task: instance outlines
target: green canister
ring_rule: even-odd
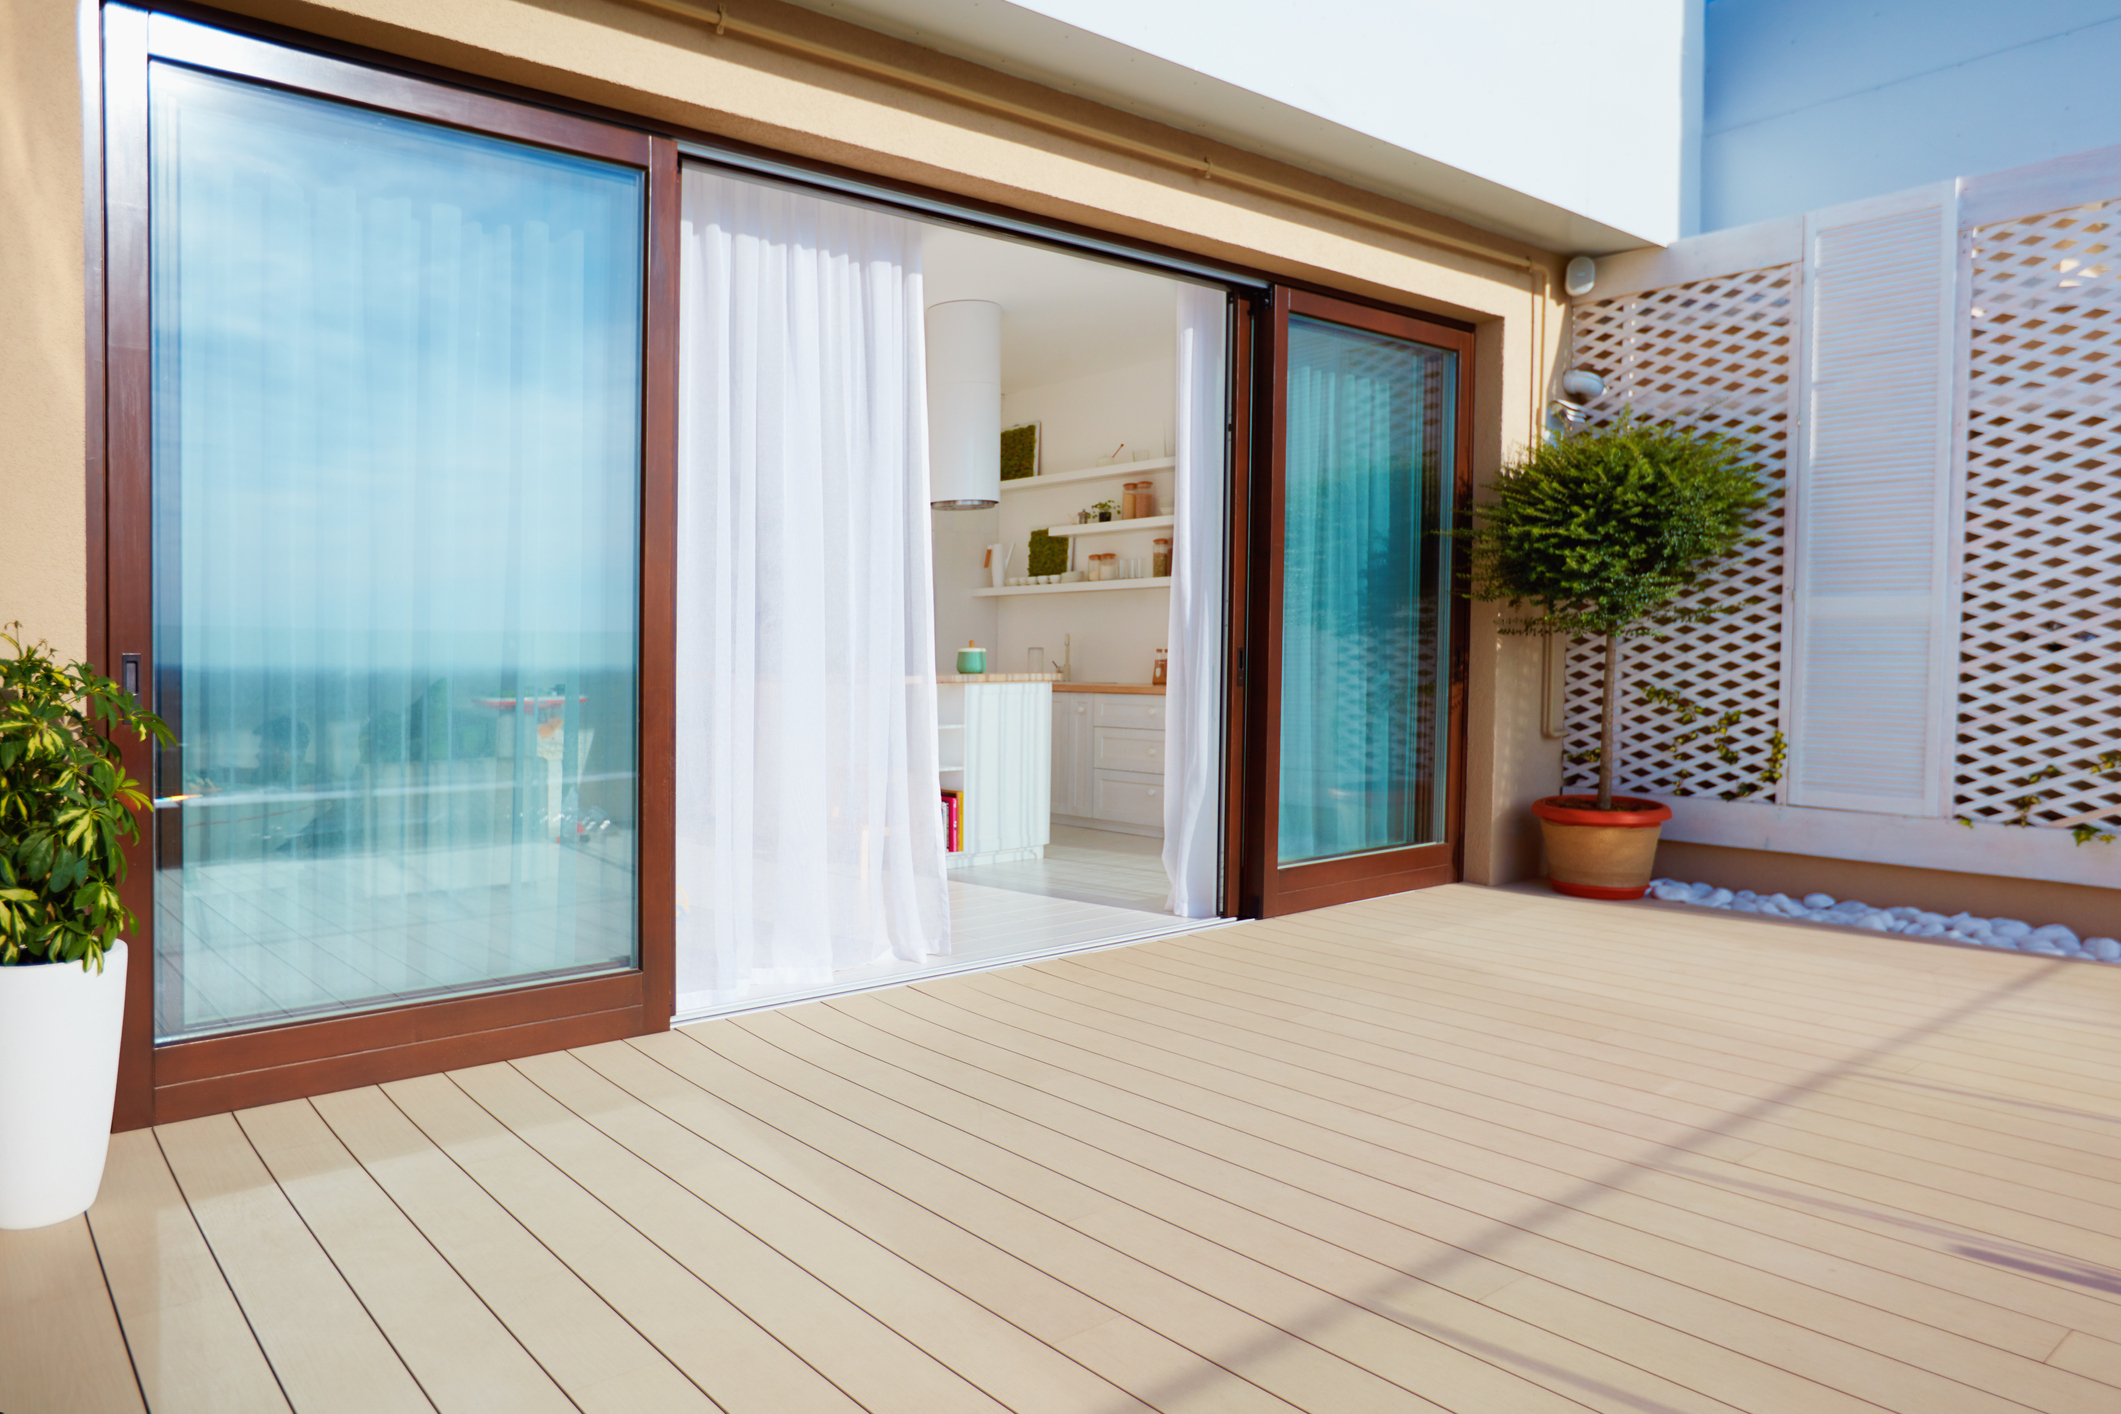
[[[975,641],[969,640],[965,648],[958,650],[956,660],[958,673],[967,675],[984,674],[986,670],[986,650],[977,646]]]

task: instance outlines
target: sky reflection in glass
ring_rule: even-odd
[[[156,702],[181,739],[158,763],[157,812],[157,1031],[168,1039],[634,964],[639,479],[644,177],[639,171],[157,64],[152,71]]]

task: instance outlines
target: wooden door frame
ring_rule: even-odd
[[[123,1129],[667,1029],[674,1003],[674,912],[646,901],[673,897],[675,516],[678,187],[677,145],[670,137],[233,32],[158,22],[147,10],[111,3],[102,14],[103,316],[95,374],[105,389],[100,437],[91,436],[90,497],[102,499],[102,523],[90,522],[93,568],[91,637],[106,668],[137,655],[141,683],[155,682],[152,591],[152,378],[149,267],[148,73],[151,57],[266,85],[636,167],[646,175],[637,769],[637,969],[601,976],[420,1002],[157,1046],[154,1042],[155,923],[152,812],[130,857],[125,902],[135,915],[114,1129]],[[147,742],[124,743],[126,768],[139,780],[156,778]]]
[[[1292,314],[1450,350],[1459,355],[1451,475],[1453,525],[1470,509],[1473,487],[1471,448],[1474,407],[1475,336],[1470,327],[1445,319],[1277,284],[1270,308],[1258,322],[1253,385],[1255,465],[1260,469],[1252,485],[1249,602],[1243,723],[1245,772],[1239,889],[1245,916],[1268,917],[1458,880],[1463,873],[1469,608],[1465,587],[1465,556],[1452,554],[1447,607],[1450,642],[1447,663],[1447,733],[1444,757],[1446,839],[1442,842],[1287,866],[1278,862],[1279,759],[1282,671],[1280,638],[1285,520],[1288,322]]]
[[[1252,791],[1247,732],[1251,712],[1249,630],[1251,617],[1253,468],[1255,464],[1255,371],[1262,300],[1256,294],[1233,290],[1230,307],[1226,403],[1228,459],[1226,488],[1224,697],[1224,769],[1219,912],[1226,918],[1248,917],[1243,864],[1247,822],[1246,805]]]

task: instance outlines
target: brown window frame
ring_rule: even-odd
[[[1254,439],[1263,474],[1254,485],[1250,601],[1245,697],[1246,818],[1242,834],[1241,893],[1246,914],[1270,917],[1460,880],[1463,876],[1470,614],[1463,555],[1453,555],[1448,674],[1444,841],[1286,866],[1278,858],[1282,600],[1286,488],[1287,329],[1292,314],[1454,351],[1458,356],[1458,392],[1452,466],[1453,524],[1459,524],[1472,504],[1475,334],[1464,324],[1278,284],[1260,331],[1268,346],[1256,362],[1255,397],[1261,413]]]
[[[356,1013],[156,1046],[153,1034],[154,937],[152,819],[132,853],[124,898],[135,916],[114,1128],[123,1129],[667,1029],[674,1000],[674,910],[645,907],[645,900],[673,897],[674,625],[678,186],[678,145],[667,136],[222,29],[203,29],[114,3],[103,8],[102,113],[103,164],[101,357],[90,378],[104,387],[102,428],[92,428],[89,464],[92,541],[92,640],[101,662],[138,653],[143,682],[153,682],[151,392],[149,265],[148,75],[151,61],[173,62],[265,85],[635,167],[647,178],[641,475],[637,968],[617,974],[406,1004],[387,1003]],[[125,745],[126,767],[138,780],[154,779],[148,743]]]

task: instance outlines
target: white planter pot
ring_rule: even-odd
[[[108,1148],[124,1010],[127,949],[121,941],[106,952],[101,973],[72,964],[0,966],[0,1229],[29,1229],[59,1222],[84,1212],[97,1197]]]

